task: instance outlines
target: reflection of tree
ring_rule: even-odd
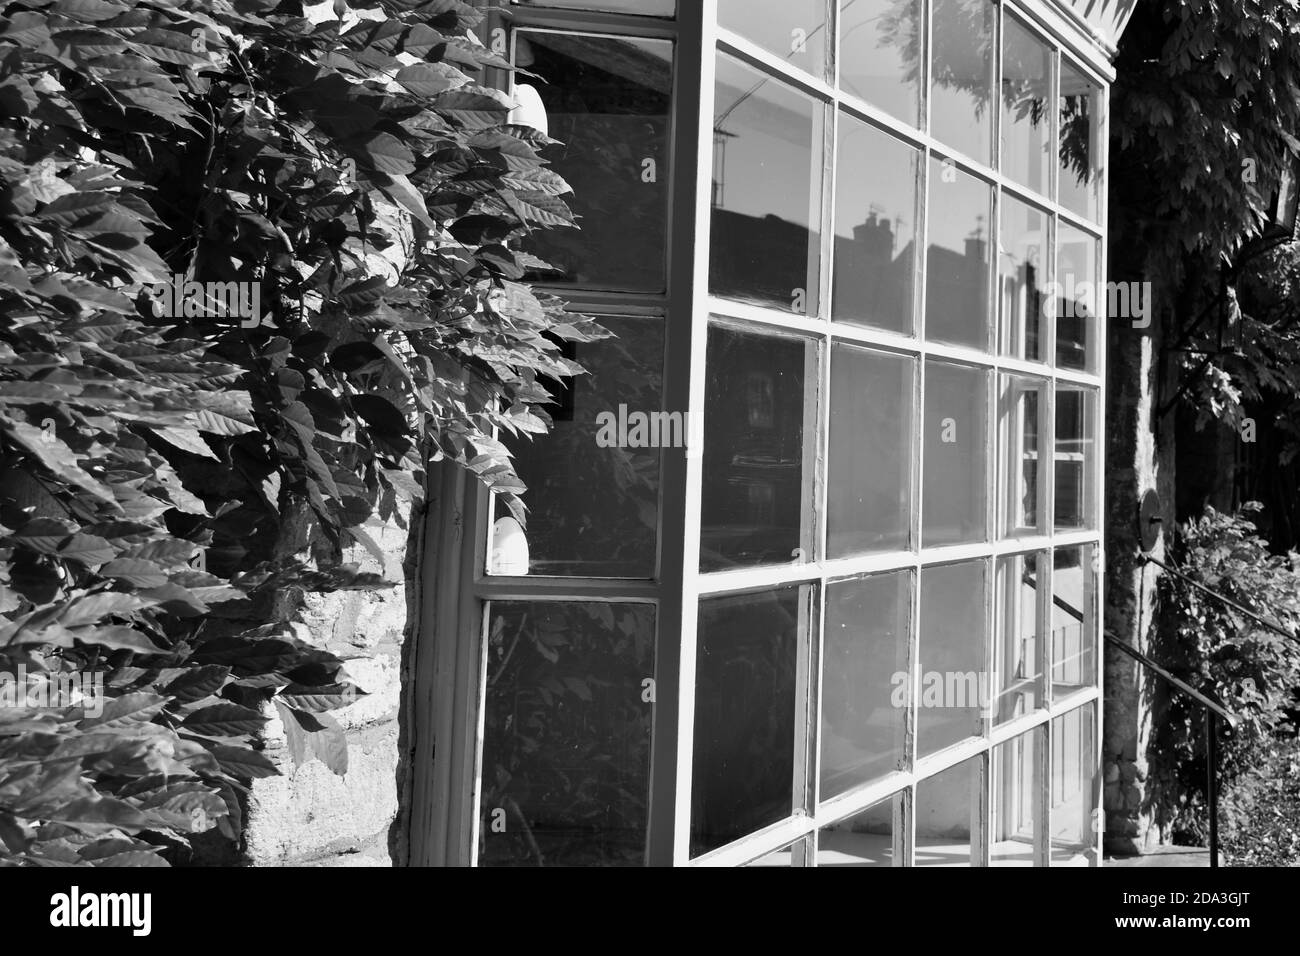
[[[978,117],[986,109],[993,59],[994,32],[991,28],[990,12],[993,8],[989,0],[934,0],[932,46],[932,81],[934,85],[969,94]],[[913,0],[895,0],[893,9],[882,17],[880,30],[888,45],[898,49],[907,80],[919,86],[923,75],[922,46],[918,40],[922,27],[921,5]]]
[[[642,681],[654,671],[654,614],[646,605],[536,604],[498,606],[489,631],[483,759],[479,858],[482,865],[640,865],[644,860],[652,705],[642,699]]]

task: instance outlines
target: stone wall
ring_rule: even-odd
[[[344,559],[383,576],[397,586],[378,592],[351,591],[306,595],[291,617],[298,637],[345,660],[347,673],[366,695],[345,708],[330,712],[348,734],[348,767],[341,777],[315,757],[295,768],[278,713],[270,706],[266,754],[280,766],[282,776],[255,781],[247,809],[245,861],[251,865],[390,866],[390,831],[398,811],[399,717],[402,648],[409,630],[411,532],[395,523],[385,525],[373,517],[366,529],[385,556],[383,561],[359,546],[344,554]]]

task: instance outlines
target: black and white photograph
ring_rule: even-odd
[[[1218,947],[1285,914],[1285,885],[1247,872],[1300,867],[1300,0],[0,0],[0,887],[31,890],[29,923],[173,942],[164,895],[277,887],[415,868],[1058,868],[1100,873],[966,878],[882,873],[829,882],[919,900],[978,890],[981,919],[1021,900],[1049,932],[1206,931]],[[399,871],[374,887],[414,887]]]

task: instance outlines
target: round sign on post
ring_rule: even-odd
[[[1144,553],[1149,553],[1154,550],[1160,539],[1162,528],[1162,522],[1161,505],[1158,493],[1152,489],[1148,489],[1143,495],[1140,504],[1138,517],[1140,545]]]

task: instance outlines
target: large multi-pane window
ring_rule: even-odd
[[[509,441],[527,491],[527,525],[471,487],[464,593],[450,626],[460,649],[445,686],[454,698],[439,726],[459,743],[440,748],[445,861],[491,865],[690,863],[737,865],[1041,865],[1097,862],[1102,337],[1095,310],[1102,275],[1105,72],[1011,0],[706,0],[701,15],[672,1],[530,0],[487,26],[508,36],[520,122],[543,129],[583,229],[534,239],[534,278],[615,333],[571,353],[589,372],[555,392],[550,436]]]

